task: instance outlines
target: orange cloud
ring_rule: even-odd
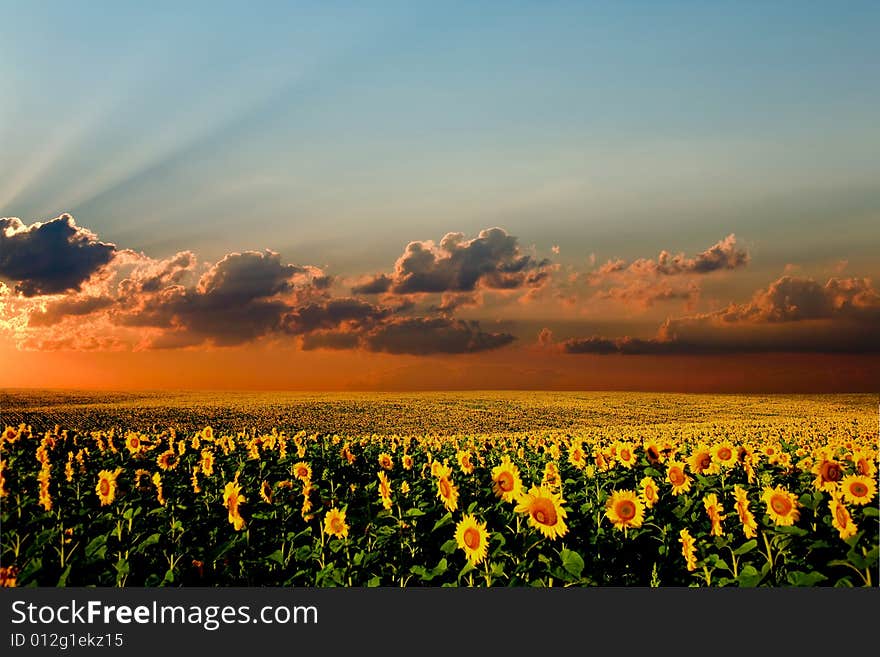
[[[615,338],[596,336],[570,339],[557,344],[545,344],[569,353],[618,354],[707,354],[785,352],[844,353],[870,353],[880,351],[880,296],[867,278],[829,279],[823,286],[812,279],[783,276],[755,294],[750,302],[743,304],[732,304],[720,311],[666,320],[655,337],[645,339],[627,336]]]

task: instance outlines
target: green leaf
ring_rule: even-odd
[[[282,551],[279,549],[266,557],[267,560],[272,561],[280,565],[284,566],[284,559]]]
[[[149,536],[145,539],[137,544],[132,550],[132,554],[139,554],[143,552],[146,548],[158,543],[162,536],[158,533],[154,533]]]
[[[806,536],[810,533],[808,531],[802,528],[795,526],[781,526],[775,528],[776,532],[783,534],[796,536],[801,537]]]
[[[563,549],[560,554],[562,561],[562,566],[567,572],[575,577],[580,577],[585,565],[582,557],[577,552],[567,549]]]
[[[404,514],[408,517],[420,517],[426,515],[425,512],[420,509],[416,508],[411,508]]]
[[[814,586],[820,582],[827,580],[828,578],[820,572],[809,572],[795,571],[788,574],[787,581],[794,586]]]
[[[447,513],[436,522],[431,531],[435,531],[440,528],[446,525],[451,523],[452,519],[452,513]]]
[[[107,535],[102,535],[96,537],[89,542],[85,549],[85,556],[90,560],[101,560],[105,558],[107,546],[106,545]]]
[[[751,539],[735,550],[733,553],[736,557],[747,553],[751,551],[757,547],[757,540]]]
[[[866,507],[862,510],[865,517],[878,517],[880,514],[880,510],[876,507]]]
[[[454,539],[451,539],[444,542],[441,546],[440,550],[446,554],[452,554],[457,547],[457,543]]]
[[[762,576],[753,565],[748,564],[742,568],[738,575],[737,580],[741,587],[754,587],[761,581]]]
[[[63,587],[67,585],[67,581],[71,571],[71,564],[68,564],[60,576],[57,583],[56,587]]]
[[[465,564],[465,565],[461,570],[458,575],[458,580],[460,581],[462,577],[476,570],[476,568],[469,559]]]

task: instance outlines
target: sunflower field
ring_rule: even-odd
[[[876,428],[818,419],[807,427],[776,420],[745,428],[735,422],[676,424],[462,434],[338,434],[280,430],[219,431],[207,426],[190,430],[36,430],[25,424],[6,426],[0,438],[0,584],[15,586],[808,586],[878,586],[878,456]]]

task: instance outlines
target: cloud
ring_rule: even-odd
[[[545,339],[543,345],[574,354],[713,354],[781,352],[800,353],[880,353],[880,297],[868,278],[831,278],[823,285],[811,279],[783,276],[755,294],[749,303],[734,304],[715,312],[666,320],[653,338],[591,336],[550,344]]]
[[[747,265],[749,261],[749,256],[747,252],[737,247],[735,235],[731,234],[694,257],[688,258],[682,253],[674,255],[665,250],[660,252],[656,260],[648,259],[639,259],[631,263],[626,269],[631,272],[644,275],[675,276],[693,274],[700,275],[722,270],[733,270]]]
[[[507,333],[483,331],[478,321],[459,320],[441,317],[414,317],[410,318],[394,318],[376,323],[372,326],[350,325],[339,329],[313,332],[303,335],[302,346],[303,350],[324,349],[360,349],[373,352],[414,355],[459,354],[482,352],[502,348],[515,340],[514,336]]]
[[[31,327],[45,327],[52,326],[61,322],[67,317],[79,317],[89,315],[101,310],[106,309],[114,305],[115,301],[113,298],[101,296],[84,296],[80,297],[64,298],[46,305],[45,310],[36,310],[30,314],[28,322]]]
[[[459,354],[494,349],[511,343],[513,335],[483,331],[478,322],[457,320],[448,316],[459,306],[476,304],[479,293],[451,292],[443,295],[442,317],[406,316],[415,312],[415,303],[408,295],[386,295],[386,303],[373,303],[358,297],[334,296],[331,277],[316,267],[286,263],[273,250],[232,252],[213,264],[198,262],[194,253],[185,250],[163,260],[111,247],[114,257],[99,277],[80,278],[77,289],[65,288],[66,294],[37,294],[27,297],[21,288],[15,293],[0,282],[0,329],[13,336],[19,348],[47,350],[174,349],[204,345],[236,346],[265,338],[279,340],[298,338],[303,349],[356,349],[397,354]],[[445,252],[462,251],[457,269],[464,272],[481,256],[494,261],[493,268],[484,267],[480,276],[489,275],[497,286],[510,284],[497,276],[535,275],[530,257],[518,254],[514,241],[501,239],[503,232],[483,231],[482,237],[465,244],[458,237],[446,236]],[[72,219],[54,223],[77,233],[70,243],[83,242],[75,250],[101,244],[91,232],[78,228]],[[22,235],[46,239],[40,229],[10,222],[6,237]],[[38,286],[34,277],[28,279],[29,290],[51,291],[45,275]],[[4,263],[18,262],[4,250]],[[26,242],[13,242],[16,249]]]
[[[498,227],[482,230],[476,238],[467,241],[463,233],[453,232],[446,234],[438,245],[431,241],[413,241],[407,245],[403,254],[396,262],[392,275],[378,274],[354,287],[351,291],[356,294],[376,294],[380,293],[409,294],[472,292],[479,288],[498,290],[512,290],[543,285],[548,275],[547,267],[550,263],[546,260],[538,260],[522,251],[515,236],[509,235],[505,230]]]
[[[170,260],[154,264],[147,274],[136,274],[119,285],[129,295],[122,299],[115,320],[122,325],[171,329],[175,332],[187,334],[187,345],[210,341],[219,346],[231,346],[254,340],[269,334],[282,332],[288,316],[302,300],[318,293],[310,285],[311,279],[324,276],[317,268],[283,264],[278,253],[267,250],[230,253],[202,274],[194,288],[173,283],[189,270],[192,259],[180,253]]]
[[[351,288],[352,294],[378,294],[387,292],[390,288],[393,282],[392,278],[383,274],[379,274],[365,280],[364,282],[356,285]]]
[[[293,309],[283,319],[283,330],[294,335],[300,335],[334,328],[344,323],[348,323],[360,326],[367,324],[371,325],[391,315],[393,311],[390,307],[380,307],[355,298],[334,298],[306,304]]]
[[[86,280],[111,262],[117,252],[115,245],[98,241],[96,234],[76,225],[73,217],[68,214],[64,214],[47,222],[36,222],[27,226],[18,218],[0,218],[0,277],[16,282],[15,290],[28,297],[61,293],[69,291],[79,291]]]
[[[682,253],[674,255],[667,251],[661,251],[656,259],[641,258],[630,262],[618,258],[607,261],[585,276],[590,286],[600,288],[592,295],[591,300],[608,300],[630,308],[645,310],[658,302],[673,300],[684,300],[688,307],[692,307],[700,295],[699,278],[713,272],[738,269],[750,262],[748,253],[737,246],[735,235],[731,234],[694,257],[687,257]]]
[[[515,339],[513,335],[506,333],[492,333],[483,331],[477,321],[456,320],[445,318],[405,318],[379,325],[365,336],[364,343],[368,350],[398,354],[451,354],[470,353],[496,349],[511,343]]]

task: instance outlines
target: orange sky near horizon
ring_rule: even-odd
[[[292,348],[249,347],[113,353],[63,352],[22,352],[6,348],[0,349],[0,388],[47,388],[133,390],[239,390],[366,391],[518,389],[551,390],[641,390],[665,392],[754,392],[758,393],[869,392],[877,391],[877,373],[880,369],[880,355],[813,355],[679,356],[569,355],[516,347],[504,353],[472,354],[461,356],[411,356],[366,353],[302,352]]]

